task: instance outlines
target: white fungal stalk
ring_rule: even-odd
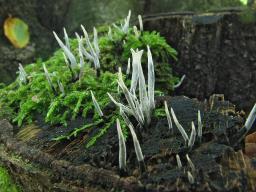
[[[196,131],[195,126],[193,121],[191,124],[192,125],[192,129],[188,144],[188,147],[191,148],[192,148],[195,142],[196,136]]]
[[[61,81],[58,79],[57,81],[60,92],[64,95],[65,95],[65,92],[64,87]]]
[[[203,126],[202,123],[200,110],[198,110],[198,135],[200,143],[202,139],[202,130]]]
[[[169,111],[168,106],[166,101],[164,101],[165,111],[168,123],[169,131],[170,129],[173,133],[173,127],[171,117]]]
[[[109,94],[108,94],[110,98],[117,106],[122,108],[124,112],[130,115],[134,116],[141,126],[141,127],[150,125],[152,112],[155,107],[154,95],[155,77],[154,69],[152,57],[149,47],[148,48],[148,86],[146,86],[145,79],[142,68],[141,63],[141,58],[143,51],[137,51],[131,50],[132,52],[133,63],[132,78],[131,87],[130,92],[124,82],[122,78],[122,73],[121,68],[119,68],[118,79],[118,84],[124,94],[126,99],[128,103],[128,106],[124,106],[123,104],[119,103]],[[139,84],[139,100],[135,93],[138,82]]]
[[[155,78],[154,65],[151,52],[149,46],[147,46],[147,50],[148,64],[148,93],[150,109],[152,110],[155,108],[154,89],[155,91]]]
[[[121,107],[120,108],[120,114],[128,127],[130,126],[128,125],[132,125],[132,124],[128,117],[125,113]]]
[[[112,25],[120,31],[126,34],[127,34],[129,30],[130,20],[131,15],[131,11],[129,9],[128,16],[124,19],[124,23],[121,23],[121,27],[118,26],[114,24]]]
[[[190,184],[194,184],[195,181],[193,176],[190,171],[187,171],[187,174],[188,180]]]
[[[180,157],[177,153],[176,155],[176,159],[178,167],[180,170],[182,167],[182,165]]]
[[[124,21],[124,23],[122,27],[122,31],[125,33],[128,33],[130,21],[131,14],[131,10],[129,10],[128,15]]]
[[[194,165],[189,156],[187,155],[189,154],[186,154],[186,158],[189,165],[193,173],[195,170],[196,170]]]
[[[111,27],[109,25],[108,36],[110,40],[113,40],[112,31]]]
[[[136,38],[139,38],[140,36],[140,34],[136,26],[133,26],[133,30]]]
[[[256,102],[248,117],[245,123],[245,126],[244,126],[247,131],[248,132],[253,126],[254,124],[255,126],[256,120]]]
[[[43,67],[45,74],[46,80],[47,78],[48,83],[55,94],[56,94],[56,91],[51,78],[49,73],[44,63],[43,62]]]
[[[98,54],[100,54],[100,50],[98,44],[98,39],[97,32],[96,28],[93,29],[94,33],[93,46],[90,41],[89,36],[83,25],[81,25],[82,31],[83,31],[87,46],[88,46],[90,53],[88,53],[84,48],[82,52],[83,52],[86,58],[92,61],[93,61],[95,69],[97,70],[100,69],[100,64],[99,59],[100,55]]]
[[[103,117],[104,115],[95,97],[92,91],[90,91],[91,93],[92,100],[96,110],[100,117]]]
[[[181,86],[183,82],[186,77],[186,75],[183,75],[178,83],[172,87],[175,89]]]
[[[25,70],[21,64],[19,62],[19,68],[18,66],[19,72],[19,78],[20,82],[26,84],[27,82],[27,74]]]
[[[77,66],[77,62],[75,57],[73,53],[71,51],[69,47],[70,46],[69,43],[65,45],[64,44],[60,39],[54,31],[53,33],[59,45],[63,50],[66,57],[68,58],[71,68],[75,68]],[[68,42],[67,35],[63,35],[65,36],[65,41]],[[64,29],[64,34],[66,34],[65,30]]]
[[[143,25],[142,16],[140,15],[138,15],[139,25],[141,33],[143,30]]]
[[[135,132],[133,127],[131,123],[129,126],[129,127],[133,140],[135,151],[137,158],[139,162],[143,162],[144,160],[144,156],[143,156],[141,148]]]
[[[178,120],[172,108],[171,107],[171,112],[174,122],[181,134],[185,142],[186,143],[187,143],[189,139],[187,134],[183,127],[181,125],[178,121]]]
[[[80,69],[79,76],[79,80],[81,80],[84,74],[84,67],[85,65],[84,56],[83,52],[85,51],[86,53],[86,51],[83,46],[82,42],[82,38],[76,33],[76,35],[78,42],[78,50],[80,61],[79,65]]]
[[[128,62],[127,66],[126,75],[129,75],[130,74],[131,62],[130,58],[128,58]]]
[[[119,169],[121,170],[125,170],[126,168],[126,155],[127,157],[126,148],[125,139],[122,131],[119,119],[116,120],[117,128],[119,143]]]
[[[134,93],[135,93],[135,89],[136,90],[139,77],[138,71],[139,71],[138,67],[139,67],[140,64],[141,66],[141,59],[143,52],[143,50],[139,51],[137,51],[131,50],[132,54],[132,75],[131,84],[130,91]]]
[[[69,38],[65,28],[63,28],[64,34],[64,38],[66,47],[70,50],[70,47]]]

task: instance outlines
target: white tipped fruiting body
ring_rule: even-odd
[[[27,82],[27,76],[28,76],[25,70],[21,64],[19,62],[19,68],[18,66],[19,72],[19,78],[20,82],[26,84]]]
[[[168,106],[166,101],[164,101],[165,111],[168,123],[169,130],[172,130],[173,132],[173,127],[171,117],[169,111]]]
[[[182,167],[182,165],[180,157],[177,153],[176,155],[176,159],[178,168],[181,169]]]
[[[155,83],[155,77],[153,61],[151,52],[148,46],[148,84],[146,85],[145,79],[142,68],[141,63],[141,59],[143,52],[143,50],[140,51],[131,49],[132,55],[132,77],[130,90],[129,91],[124,82],[122,73],[121,68],[119,68],[118,79],[118,84],[124,94],[126,99],[128,103],[128,106],[122,105],[124,104],[119,103],[109,94],[111,100],[119,107],[121,107],[124,112],[134,116],[141,126],[142,127],[148,126],[151,121],[152,110],[153,111],[155,107],[154,95]],[[139,85],[138,88],[139,96],[138,99],[136,93],[137,84]],[[129,60],[128,63],[129,65]]]
[[[186,132],[179,122],[175,114],[173,109],[171,107],[171,112],[174,122],[176,126],[180,132],[185,142],[187,143],[189,139],[188,136]]]
[[[91,93],[92,100],[96,110],[99,115],[99,116],[103,117],[104,116],[102,111],[94,95],[92,91],[90,91]]]
[[[77,62],[75,57],[74,55],[69,48],[65,45],[64,44],[60,39],[56,33],[54,31],[53,33],[60,47],[63,49],[64,53],[70,62],[71,68],[73,68],[77,66]],[[69,47],[69,44],[68,45]]]
[[[202,138],[202,129],[203,127],[201,118],[201,114],[199,110],[198,111],[198,135],[200,142]]]
[[[143,156],[139,141],[138,140],[136,134],[132,125],[130,123],[129,127],[133,140],[135,151],[137,158],[139,162],[143,162],[144,160],[144,156]]]
[[[125,139],[122,131],[119,119],[117,119],[116,122],[117,129],[119,142],[119,168],[125,170],[126,168],[126,155],[127,157],[126,148]]]
[[[192,148],[195,142],[196,136],[196,131],[195,126],[193,121],[191,124],[192,125],[192,129],[188,144],[188,147],[191,148]]]
[[[248,117],[245,123],[245,127],[248,132],[253,126],[254,124],[256,127],[256,104],[255,104]]]

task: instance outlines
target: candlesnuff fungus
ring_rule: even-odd
[[[104,116],[102,111],[94,95],[92,91],[90,91],[93,103],[95,107],[95,109],[101,118],[102,117]]]
[[[112,41],[113,40],[112,31],[111,27],[109,26],[108,34],[108,38]]]
[[[186,143],[187,143],[189,139],[187,134],[183,127],[181,125],[178,121],[178,120],[175,114],[173,109],[171,107],[171,112],[174,122],[181,134],[185,142]]]
[[[193,121],[191,124],[192,125],[192,129],[188,144],[188,147],[191,148],[192,148],[195,142],[196,136],[196,131],[195,126]]]
[[[203,127],[202,123],[200,110],[198,110],[198,132],[199,142],[201,142],[202,138],[202,127]]]
[[[182,164],[180,158],[180,157],[177,153],[176,155],[176,159],[178,168],[181,169],[182,168]]]
[[[64,95],[65,95],[65,91],[64,87],[62,83],[58,78],[57,81],[60,92]]]
[[[141,66],[141,59],[143,52],[143,50],[139,51],[137,51],[131,50],[132,54],[132,77],[131,82],[130,91],[134,93],[137,87],[139,73],[138,75],[138,68],[140,64]]]
[[[70,43],[69,42],[69,38],[65,28],[63,28],[64,34],[64,38],[66,47],[70,50],[71,50]]]
[[[190,167],[192,172],[194,172],[196,170],[195,167],[188,154],[186,154],[186,158],[188,163]]]
[[[19,62],[19,68],[18,66],[19,72],[19,78],[20,82],[26,84],[27,82],[27,74],[25,70],[21,64]]]
[[[188,180],[190,184],[194,184],[195,181],[193,176],[190,171],[187,171],[187,174]]]
[[[130,74],[131,62],[130,58],[128,58],[127,69],[126,71],[126,75],[129,75]]]
[[[142,16],[140,15],[138,15],[139,25],[141,33],[143,30],[143,25]]]
[[[183,82],[186,77],[186,75],[183,75],[178,83],[172,87],[175,89],[181,86]]]
[[[71,51],[67,46],[69,46],[69,43],[68,45],[64,45],[64,44],[60,39],[54,31],[53,33],[59,45],[63,50],[66,57],[67,58],[68,58],[70,65],[71,68],[75,68],[77,66],[77,62],[75,57],[73,53]]]
[[[173,134],[173,128],[171,117],[169,111],[168,106],[166,101],[164,101],[165,111],[168,123],[169,130],[171,130]]]
[[[144,51],[137,51],[131,50],[132,54],[133,62],[132,79],[130,92],[123,81],[121,68],[119,68],[118,78],[118,82],[119,86],[122,90],[128,103],[128,107],[122,104],[117,102],[108,92],[108,94],[111,100],[119,107],[121,107],[124,112],[135,117],[141,127],[144,127],[150,125],[152,112],[155,108],[154,93],[155,76],[153,62],[151,53],[149,47],[148,48],[148,86],[146,87],[144,74],[143,73],[141,63],[141,57]],[[139,82],[139,100],[135,93],[136,87]]]
[[[48,71],[44,63],[43,62],[43,67],[46,79],[47,79],[48,83],[50,86],[50,87],[55,95],[57,95],[57,92],[53,84],[52,80]]]
[[[133,25],[133,31],[135,35],[136,38],[139,38],[140,37],[140,33],[135,25],[134,27]]]
[[[85,50],[84,48],[85,55],[89,60],[93,61],[94,65],[95,68],[98,73],[99,73],[100,65],[99,56],[100,58],[100,52],[99,48],[98,43],[97,31],[95,27],[94,29],[94,33],[93,46],[90,41],[89,36],[83,25],[81,25],[82,30],[84,34],[85,39],[90,52],[91,53],[85,52]]]
[[[116,120],[116,125],[118,134],[119,144],[119,169],[125,171],[126,169],[126,155],[127,157],[126,151],[126,147],[124,135],[123,135],[119,119]]]
[[[248,132],[253,126],[254,125],[256,124],[256,104],[255,104],[250,113],[246,121],[244,126],[247,131]]]
[[[142,165],[144,166],[144,156],[143,156],[139,141],[138,140],[136,134],[134,130],[134,128],[132,124],[131,124],[127,127],[129,127],[132,137],[134,146],[137,159],[141,166]],[[141,168],[143,167],[139,167]]]
[[[125,34],[127,34],[129,30],[130,19],[131,15],[131,11],[129,9],[128,16],[124,19],[124,23],[121,23],[121,27],[118,26],[114,24],[113,25],[116,29],[117,27],[117,29]]]
[[[68,61],[68,60],[64,52],[63,53],[64,60],[67,66],[71,73],[71,76],[72,80],[75,80],[77,75],[76,73],[72,68],[69,62]]]
[[[128,117],[125,113],[121,107],[120,108],[120,114],[128,127],[130,124],[132,124]]]

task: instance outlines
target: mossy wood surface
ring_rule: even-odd
[[[87,131],[78,137],[64,142],[49,141],[49,135],[53,135],[63,128],[58,126],[45,128],[27,127],[27,137],[21,129],[22,134],[12,132],[12,126],[6,121],[1,121],[1,160],[10,170],[15,177],[17,182],[23,186],[25,191],[105,191],[122,189],[126,191],[137,191],[150,190],[173,191],[177,190],[188,191],[194,190],[199,191],[213,191],[224,190],[228,191],[241,190],[253,191],[256,172],[250,159],[243,155],[241,151],[234,152],[243,148],[242,143],[236,143],[244,121],[231,103],[215,97],[205,104],[185,97],[158,97],[156,106],[161,107],[166,99],[169,107],[173,107],[179,120],[186,130],[189,131],[191,122],[196,120],[198,110],[202,111],[202,120],[204,124],[202,143],[197,142],[191,151],[185,148],[180,133],[175,129],[174,136],[169,132],[166,117],[155,117],[147,130],[143,131],[140,139],[145,158],[147,171],[140,176],[132,141],[128,139],[127,144],[129,152],[127,165],[129,169],[127,176],[120,177],[118,170],[118,140],[115,125],[110,128],[109,132],[102,137],[93,147],[86,149],[85,146],[88,135]],[[184,157],[187,152],[197,168],[193,174],[197,183],[192,185],[188,183],[186,171],[191,170]],[[180,156],[184,166],[182,170],[178,169],[175,158],[177,152]],[[39,133],[35,135],[30,135],[31,130],[40,129]]]

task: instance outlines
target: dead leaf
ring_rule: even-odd
[[[14,47],[18,48],[22,48],[26,46],[29,42],[30,37],[29,32],[29,28],[27,24],[25,22],[18,18],[12,17],[10,17],[6,19],[4,23],[4,33],[5,35],[14,46]]]

